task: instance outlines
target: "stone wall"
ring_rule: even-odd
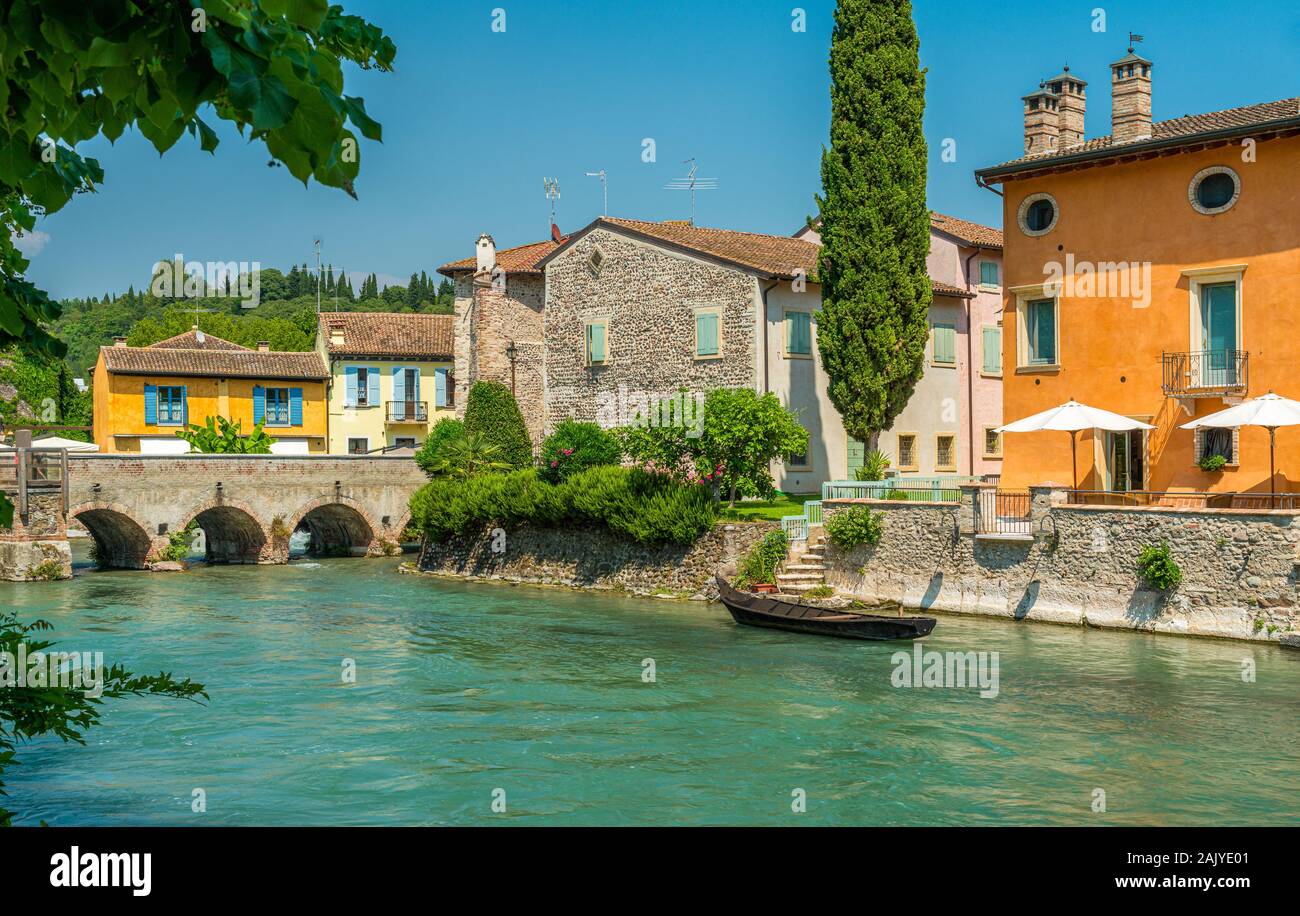
[[[869,600],[898,600],[908,607],[1114,628],[1246,639],[1272,639],[1300,627],[1300,579],[1296,567],[1300,512],[1277,510],[1218,510],[1065,506],[1063,489],[1032,487],[1031,537],[1020,540],[976,534],[976,487],[966,487],[958,504],[856,500],[825,501],[827,518],[858,504],[884,514],[884,531],[879,545],[843,551],[828,542],[826,580],[839,591]],[[1144,546],[1166,542],[1183,573],[1183,582],[1167,594],[1150,590],[1139,580],[1135,561]]]
[[[547,266],[547,297],[545,314],[547,429],[568,418],[590,421],[604,420],[600,408],[628,400],[619,391],[671,394],[681,388],[702,393],[717,387],[754,387],[756,368],[756,289],[753,277],[740,271],[670,251],[601,228],[586,235]],[[722,308],[719,358],[695,359],[695,310],[701,307]],[[596,366],[585,365],[585,322],[595,319],[608,320],[607,363]],[[598,247],[603,258],[597,271],[588,264],[592,253]],[[629,418],[615,417],[616,423],[627,423]]]
[[[494,540],[500,552],[494,552],[493,529],[487,528],[477,533],[423,545],[417,566],[420,571],[437,575],[494,579],[518,583],[556,585],[595,589],[615,589],[643,595],[669,595],[685,598],[717,597],[711,580],[717,570],[734,566],[764,534],[779,528],[776,523],[722,523],[689,547],[677,545],[649,546],[636,543],[599,526],[544,530],[520,525]]]
[[[491,276],[485,273],[475,278],[465,273],[456,277],[454,363],[456,416],[463,418],[469,389],[476,381],[495,381],[510,387],[512,380],[507,348],[513,341],[517,351],[514,367],[515,394],[533,442],[540,442],[544,425],[543,311],[545,292],[544,278],[539,274],[511,274],[500,277],[497,285],[493,284]]]
[[[69,578],[71,574],[71,556],[63,510],[61,490],[28,492],[28,513],[24,517],[15,511],[13,527],[0,530],[0,581],[25,581],[35,579]],[[16,494],[9,493],[10,499],[16,502]]]

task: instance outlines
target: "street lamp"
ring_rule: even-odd
[[[511,366],[511,390],[512,396],[516,396],[516,378],[515,367],[518,351],[514,343],[513,339],[511,339],[505,352]]]

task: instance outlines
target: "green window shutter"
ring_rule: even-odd
[[[606,358],[606,326],[597,322],[587,325],[587,346],[589,363],[603,363]]]
[[[932,331],[933,343],[933,359],[935,363],[946,364],[955,364],[956,343],[955,338],[955,325],[947,324],[935,324]]]
[[[999,285],[999,266],[996,262],[990,261],[981,261],[980,268],[980,281],[982,285],[991,285],[995,286]]]
[[[849,436],[847,444],[847,478],[851,480],[855,478],[855,471],[864,465],[865,448],[864,443]]]
[[[1053,300],[1040,300],[1030,304],[1033,311],[1033,322],[1031,322],[1033,355],[1032,362],[1043,364],[1055,364],[1057,359],[1056,346],[1055,308]]]
[[[697,312],[696,317],[696,333],[697,343],[696,356],[712,356],[718,354],[718,315],[714,312]]]
[[[786,312],[787,338],[787,344],[788,352],[792,354],[810,355],[812,351],[811,346],[811,313],[796,311]]]
[[[982,371],[991,374],[999,374],[1002,368],[1001,339],[1001,329],[996,327],[984,327],[982,331],[982,350],[983,354]]]

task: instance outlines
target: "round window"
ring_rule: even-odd
[[[1046,234],[1054,227],[1058,217],[1057,201],[1045,192],[1028,196],[1019,207],[1018,221],[1023,232],[1028,235],[1035,236]]]
[[[1189,188],[1189,199],[1193,207],[1200,213],[1210,215],[1221,213],[1232,207],[1240,194],[1240,180],[1234,171],[1226,167],[1216,166],[1199,171],[1193,178]]]

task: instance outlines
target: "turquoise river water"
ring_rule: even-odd
[[[998,696],[982,698],[977,689],[891,686],[892,654],[909,645],[845,641],[737,627],[721,606],[398,575],[397,561],[336,559],[269,567],[198,567],[184,575],[92,571],[82,562],[68,583],[0,584],[0,604],[52,621],[60,649],[95,651],[140,673],[165,670],[206,683],[209,704],[149,698],[112,701],[84,747],[43,739],[25,746],[5,775],[17,823],[122,825],[443,824],[1096,824],[1287,824],[1300,816],[1300,653],[1267,646],[944,616],[925,649],[998,653]],[[344,659],[355,659],[356,683],[343,682]],[[206,795],[206,812],[191,811],[195,788]],[[642,679],[645,659],[654,659],[654,681]],[[1246,660],[1254,663],[1253,683],[1241,677]],[[807,811],[793,812],[799,789]]]

